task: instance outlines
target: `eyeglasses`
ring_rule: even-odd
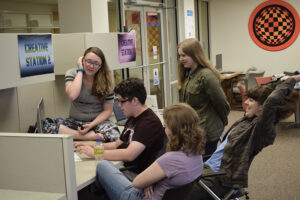
[[[85,64],[91,65],[91,66],[100,68],[100,67],[103,65],[96,62],[91,61],[93,60],[88,59],[84,59]]]

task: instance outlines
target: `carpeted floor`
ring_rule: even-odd
[[[277,136],[274,144],[267,147],[260,152],[255,158],[250,168],[249,175],[249,186],[247,190],[249,193],[250,199],[255,200],[300,200],[300,149],[300,128],[287,128],[287,123],[294,122],[294,116],[291,117],[277,125]],[[231,111],[229,118],[229,125],[225,129],[227,130],[231,124],[244,115],[242,111]]]

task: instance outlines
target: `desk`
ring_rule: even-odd
[[[232,90],[233,84],[236,80],[238,78],[244,74],[241,72],[221,72],[220,76],[221,84],[223,90],[231,106],[232,103]]]
[[[19,200],[19,199],[26,200],[55,200],[66,200],[66,197],[64,193],[58,193],[42,192],[26,191],[16,190],[12,190],[0,189],[0,191],[1,199],[14,200],[14,199]]]
[[[76,177],[76,181],[77,191],[78,191],[89,185],[95,181],[96,179],[96,170],[97,162],[94,158],[90,158],[87,156],[83,154],[77,154],[82,160],[81,162],[77,162],[75,163]],[[123,162],[119,161],[112,161],[112,162],[115,166],[119,168],[121,165],[122,167]]]
[[[89,158],[86,156],[82,154],[78,154],[78,156],[83,160],[80,162],[76,162],[75,165],[76,177],[76,181],[77,191],[78,191],[87,186],[95,181],[96,173],[96,167],[97,163],[95,159],[91,158]]]

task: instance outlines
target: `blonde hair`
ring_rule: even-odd
[[[163,114],[164,121],[168,128],[170,129],[171,133],[168,137],[169,141],[167,145],[167,151],[176,151],[180,150],[186,153],[192,153],[196,155],[204,154],[206,141],[204,131],[200,128],[199,123],[199,118],[197,113],[192,107],[187,104],[183,103],[178,103],[165,108]]]
[[[94,76],[94,79],[92,89],[92,95],[96,96],[100,101],[104,102],[105,98],[112,92],[113,86],[111,75],[108,64],[107,63],[104,54],[101,49],[100,49],[97,47],[89,47],[84,53],[83,59],[87,54],[91,52],[98,56],[101,59],[102,63],[101,67],[98,71]]]
[[[220,79],[220,75],[218,71],[211,65],[209,61],[206,57],[202,48],[199,41],[198,40],[193,38],[183,40],[178,46],[177,49],[181,48],[182,50],[186,55],[191,57],[200,67],[208,68],[214,72],[218,79]],[[179,61],[178,62],[178,83],[177,85],[179,89],[180,89],[184,81],[186,73],[190,69],[184,68],[183,64]]]

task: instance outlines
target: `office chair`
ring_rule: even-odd
[[[170,189],[167,190],[164,195],[162,199],[163,200],[172,200],[176,199],[185,200],[188,196],[192,189],[194,183],[198,181],[198,178],[190,183],[186,184],[185,185]]]
[[[259,85],[265,84],[271,82],[272,76],[266,76],[264,77],[255,77],[256,84]]]
[[[246,200],[250,199],[249,194],[244,188],[233,188],[223,197],[218,197],[204,182],[200,179],[207,177],[219,176],[223,176],[227,173],[223,172],[217,172],[213,173],[202,175],[198,178],[198,183],[202,188],[206,190],[208,194],[213,198],[211,199],[218,200],[237,200],[241,197],[245,197]]]
[[[245,102],[247,99],[246,92],[243,87],[241,83],[239,82],[238,81],[237,86],[241,94],[242,98],[242,106],[244,111],[246,111],[247,107],[247,104],[246,106]]]
[[[232,87],[233,89],[233,93],[240,93],[239,89],[237,87],[237,83],[238,81],[239,83],[240,81],[243,87],[246,92],[253,87],[256,86],[256,81],[255,83],[254,77],[262,77],[264,75],[265,71],[266,70],[259,70],[255,67],[250,67],[246,72],[244,77],[241,78],[236,80],[236,81]],[[242,83],[241,81],[243,81]]]
[[[246,76],[248,83],[248,90],[256,86],[257,85],[255,81],[255,77],[263,77],[263,76],[265,72],[265,70],[257,70],[255,71],[249,71],[248,76],[247,78]]]

